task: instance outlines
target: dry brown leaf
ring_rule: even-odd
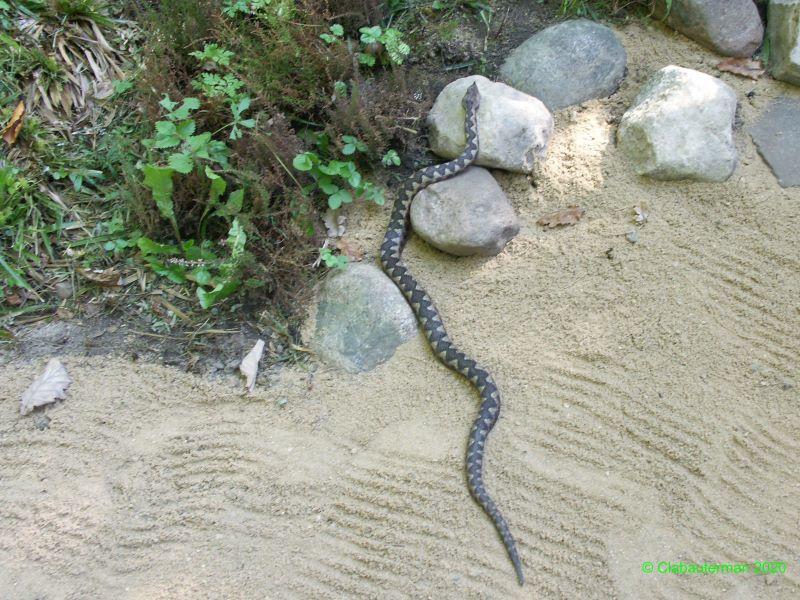
[[[20,100],[17,105],[8,123],[3,131],[2,138],[6,143],[9,146],[13,145],[16,141],[19,134],[22,128],[25,112],[25,106],[24,101]]]
[[[363,250],[360,248],[350,243],[343,239],[340,239],[335,242],[336,247],[342,254],[346,255],[349,259],[357,262],[363,260]]]
[[[119,285],[120,279],[120,274],[115,267],[111,267],[104,270],[90,269],[76,269],[82,276],[91,281],[102,285],[115,286]]]
[[[558,226],[573,225],[579,221],[585,213],[585,210],[576,206],[571,206],[567,208],[541,217],[537,222],[540,225],[550,228],[554,228]]]
[[[329,208],[323,216],[323,220],[328,232],[328,236],[332,238],[340,237],[346,232],[346,216],[339,214],[339,210],[334,210]]]
[[[765,71],[760,60],[755,60],[747,58],[729,58],[718,63],[716,67],[718,70],[727,72],[757,80]]]
[[[5,302],[11,306],[21,306],[23,302],[22,297],[16,293],[5,296]]]
[[[21,415],[26,415],[39,406],[52,403],[59,399],[65,399],[66,389],[71,382],[66,370],[60,361],[52,358],[48,363],[43,373],[26,389],[21,398],[20,411]]]
[[[259,339],[254,346],[241,362],[239,369],[246,379],[246,386],[251,395],[254,390],[258,369],[259,362],[263,353],[265,344],[263,340]]]

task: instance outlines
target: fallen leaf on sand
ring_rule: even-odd
[[[346,229],[345,225],[346,221],[346,217],[331,209],[328,209],[324,215],[323,220],[328,232],[328,236],[334,238],[340,237],[344,234]]]
[[[6,143],[9,146],[13,145],[16,141],[19,134],[22,128],[25,111],[25,106],[24,102],[20,100],[17,105],[8,123],[4,129],[2,134],[2,138]]]
[[[764,69],[762,65],[761,61],[747,58],[729,58],[717,64],[716,68],[719,70],[750,78],[756,80],[764,73]]]
[[[265,342],[259,339],[254,346],[242,361],[239,367],[240,371],[246,378],[246,386],[250,394],[254,391],[256,378],[258,371],[258,365],[263,353]]]
[[[634,207],[635,216],[634,220],[637,225],[643,225],[647,222],[649,215],[646,205],[642,204]]]
[[[58,399],[65,399],[65,392],[71,381],[62,363],[57,359],[50,359],[43,373],[26,389],[21,398],[20,413],[27,416],[35,407],[53,403]]]
[[[567,208],[541,217],[537,222],[540,225],[552,228],[559,226],[572,225],[576,224],[582,217],[585,213],[585,210],[576,206],[571,206]]]
[[[119,285],[120,279],[120,274],[114,267],[110,267],[104,270],[90,269],[77,269],[81,275],[90,281],[104,285],[113,286]]]
[[[342,254],[346,255],[351,260],[357,262],[363,260],[363,250],[343,239],[336,240],[336,246]]]

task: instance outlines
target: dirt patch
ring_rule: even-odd
[[[352,376],[310,364],[283,369],[252,397],[241,397],[236,379],[208,380],[170,368],[120,359],[68,357],[63,361],[75,380],[65,402],[47,411],[51,426],[43,431],[16,413],[19,395],[43,364],[16,361],[0,366],[0,445],[0,589],[16,598],[77,598],[115,595],[127,598],[297,597],[598,598],[618,597],[797,598],[800,592],[797,564],[800,469],[800,412],[798,406],[800,255],[796,241],[800,188],[780,188],[745,131],[776,95],[800,96],[800,92],[766,78],[753,82],[722,75],[738,94],[741,126],[734,133],[741,164],[726,184],[652,182],[635,176],[614,147],[615,124],[651,72],[671,63],[715,74],[716,56],[670,31],[633,23],[617,32],[629,54],[629,76],[616,96],[559,112],[548,158],[535,179],[496,173],[518,213],[523,229],[500,256],[490,258],[449,258],[413,238],[405,257],[437,303],[454,341],[490,368],[505,400],[503,415],[488,445],[487,482],[518,540],[528,583],[520,590],[494,529],[467,494],[462,467],[467,433],[478,404],[474,391],[434,359],[421,336],[400,347],[393,359],[369,374]],[[741,562],[786,561],[786,575],[645,575],[642,562]],[[375,257],[390,209],[359,206],[349,214],[349,231]],[[548,231],[536,225],[538,217],[576,203],[588,211],[578,225]],[[635,207],[645,205],[649,216],[644,227],[633,224]],[[636,229],[636,244],[625,236]]]

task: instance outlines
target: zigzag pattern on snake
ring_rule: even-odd
[[[435,354],[446,366],[467,378],[479,392],[482,400],[479,412],[470,433],[466,459],[466,471],[470,493],[491,519],[501,537],[515,570],[520,586],[525,582],[514,539],[504,518],[486,490],[483,479],[483,462],[486,441],[500,414],[501,404],[499,392],[489,372],[455,347],[446,333],[442,320],[431,299],[401,262],[401,254],[407,238],[409,209],[414,196],[428,185],[445,180],[461,172],[474,162],[479,150],[477,118],[480,96],[477,86],[474,82],[464,96],[466,147],[463,153],[454,160],[417,171],[403,186],[396,200],[390,222],[381,247],[380,259],[383,270],[396,284],[405,296],[415,313]]]

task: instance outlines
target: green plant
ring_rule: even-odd
[[[384,29],[378,25],[369,27],[360,27],[359,32],[360,50],[358,54],[359,63],[371,67],[376,64],[376,57],[383,59],[386,58],[385,62],[396,65],[401,65],[410,53],[411,49],[408,43],[403,40],[403,35],[398,29],[392,28]],[[341,24],[333,24],[329,29],[329,33],[324,33],[318,36],[330,45],[344,41],[344,30]]]
[[[320,258],[326,265],[329,268],[334,268],[342,270],[345,269],[348,263],[348,257],[341,255],[335,255],[330,248],[324,247],[319,248]]]
[[[207,240],[198,245],[191,239],[178,244],[162,244],[141,236],[136,243],[142,256],[154,272],[180,284],[190,281],[196,284],[196,294],[202,308],[207,309],[233,294],[241,286],[241,274],[240,270],[245,251],[247,237],[238,219],[234,217],[224,244],[228,249],[228,256],[221,260],[214,251],[213,243]]]
[[[376,53],[380,56],[384,56],[380,52],[376,52],[372,49],[384,49],[390,63],[397,65],[402,65],[405,59],[410,53],[410,47],[402,38],[402,33],[398,30],[394,28],[383,29],[379,26],[373,26],[371,27],[363,27],[358,30],[361,34],[360,39],[364,50],[359,55],[359,62],[368,66],[374,66]]]
[[[154,272],[177,283],[194,282],[197,286],[197,295],[202,307],[207,308],[232,294],[240,285],[239,269],[245,249],[246,235],[238,217],[243,207],[244,189],[233,190],[223,202],[228,183],[220,174],[227,172],[230,149],[225,143],[214,139],[211,132],[197,133],[196,111],[200,108],[200,100],[192,97],[184,98],[180,104],[165,96],[159,103],[165,111],[165,119],[155,123],[155,137],[142,142],[151,150],[154,160],[142,166],[143,183],[149,190],[161,216],[169,222],[179,244],[162,244],[145,237],[139,237],[135,242],[142,256]],[[202,241],[199,245],[192,239],[182,241],[173,198],[175,176],[187,175],[197,172],[208,181],[209,195],[199,220],[198,233]],[[213,243],[206,239],[208,220],[214,216],[228,222],[228,235],[225,244],[229,250],[228,258],[219,259]],[[252,128],[255,124],[254,120],[241,118],[251,103],[249,97],[243,97],[230,103],[233,121],[220,129],[231,128],[230,138],[239,139],[242,135],[240,127]]]
[[[223,66],[228,66],[232,57],[234,57],[235,53],[220,47],[217,43],[206,44],[203,50],[188,53],[200,61],[208,61]]]
[[[386,167],[395,166],[400,166],[401,162],[400,158],[396,150],[390,148],[384,155],[381,160],[382,164]]]
[[[344,32],[342,25],[338,24],[332,24],[329,29],[330,33],[324,33],[319,36],[324,41],[329,44],[335,43],[337,41],[343,38]]]
[[[327,196],[327,205],[332,209],[338,209],[341,205],[350,203],[356,198],[362,197],[379,205],[386,201],[382,190],[364,179],[353,161],[327,160],[322,158],[315,152],[308,151],[296,155],[292,163],[294,168],[307,174],[312,177],[314,183],[304,188],[304,193],[310,193],[315,187]],[[351,155],[357,151],[364,153],[367,149],[363,142],[352,136],[343,136],[342,154]],[[316,138],[316,142],[323,156],[329,152],[329,142],[327,136],[321,135]]]
[[[587,17],[597,20],[607,17],[612,17],[624,15],[626,11],[635,10],[641,10],[652,14],[655,6],[655,0],[561,0],[559,11],[561,15]],[[671,9],[672,0],[666,0],[666,15]]]

